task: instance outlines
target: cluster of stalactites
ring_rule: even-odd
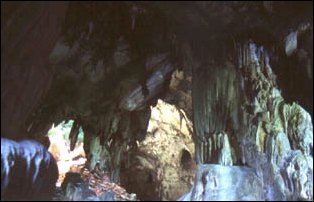
[[[239,72],[234,64],[226,59],[226,61],[222,64],[218,62],[204,62],[193,70],[193,80],[192,93],[193,103],[194,125],[196,136],[196,159],[198,163],[217,163],[220,154],[213,149],[212,145],[220,145],[219,140],[222,139],[213,137],[220,134],[224,134],[225,141],[220,142],[228,142],[229,146],[230,135],[232,135],[241,129],[241,113],[242,95],[240,81]],[[228,162],[222,161],[219,163],[232,165],[233,163],[230,151],[230,154]],[[220,146],[221,149],[226,147]]]

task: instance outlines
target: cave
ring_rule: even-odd
[[[313,3],[309,1],[212,2],[132,2],[126,1],[112,2],[7,2],[1,2],[1,200],[168,200],[308,200],[313,201]],[[59,161],[67,157],[54,151],[61,143],[52,141],[49,137],[51,127],[67,123],[72,123],[66,136],[67,149],[79,153],[73,160],[86,158],[79,168],[63,172],[57,171]]]

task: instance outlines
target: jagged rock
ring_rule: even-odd
[[[233,165],[235,157],[233,149],[230,144],[229,142],[228,135],[224,133],[217,133],[212,136],[208,142],[209,146],[209,162],[216,162],[221,165],[224,165],[229,166]]]
[[[193,82],[192,95],[193,100],[194,126],[197,138],[196,141],[196,159],[198,163],[213,163],[208,156],[214,156],[209,154],[206,151],[210,145],[209,140],[214,134],[222,131],[226,132],[227,128],[232,130],[232,133],[236,133],[240,128],[241,123],[239,120],[240,110],[242,102],[240,87],[239,77],[233,65],[229,63],[226,63],[224,68],[217,66],[220,64],[210,64],[210,66],[205,66],[198,70],[194,70],[198,72],[192,76],[197,77],[196,81]],[[201,152],[203,147],[205,148],[203,152]],[[222,80],[218,78],[225,78]]]
[[[92,198],[88,198],[84,201],[92,201],[90,200],[95,201],[117,201],[117,197],[116,196],[113,192],[109,191],[107,192],[106,192],[97,197]]]
[[[208,122],[208,114],[215,114],[211,119],[222,120],[216,116],[230,119],[234,117],[229,113],[216,112],[210,108],[217,105],[214,101],[206,102],[209,106],[202,109],[206,111],[199,110],[200,106],[196,106],[194,119],[196,130],[196,134],[198,134],[197,144],[196,157],[200,156],[204,162],[223,164],[227,162],[235,164],[240,163],[247,165],[255,169],[256,173],[262,181],[265,199],[270,200],[294,200],[298,199],[307,200],[311,200],[313,193],[310,188],[312,186],[312,180],[305,180],[313,175],[312,167],[313,157],[313,129],[310,115],[298,104],[287,104],[281,94],[276,83],[276,78],[271,68],[269,61],[270,56],[268,52],[264,47],[258,46],[253,41],[243,44],[239,50],[239,67],[241,71],[233,73],[235,78],[243,80],[238,93],[220,96],[227,100],[232,97],[232,103],[239,103],[243,111],[238,111],[238,116],[242,123],[238,128],[231,124],[227,126],[220,123]],[[202,84],[198,81],[193,84],[199,85],[194,95],[193,99],[199,105],[206,101],[206,96],[202,98],[208,89],[200,87],[205,84]],[[235,87],[229,87],[222,83],[220,89],[216,89],[218,98],[220,93],[233,88],[233,91],[237,92]],[[225,101],[220,103],[222,108],[228,108],[233,105]],[[217,128],[223,131],[219,133],[211,133],[214,129],[208,130],[208,128]],[[230,137],[228,133],[235,133],[236,140],[230,141]],[[288,165],[296,165],[296,170],[291,169],[286,172]],[[206,81],[213,86],[220,86],[212,80]],[[226,155],[224,161],[222,161],[221,155],[223,151]],[[307,175],[301,177],[301,172]],[[223,79],[227,76],[221,76]],[[229,146],[223,146],[224,143]]]
[[[32,140],[24,140],[17,142],[5,138],[1,138],[1,200],[48,200],[53,193],[58,176],[58,167],[53,157],[44,146],[37,142]]]
[[[175,200],[190,188],[193,181],[193,177],[196,165],[193,158],[194,150],[194,146],[191,135],[192,131],[191,123],[183,111],[159,99],[157,105],[152,108],[151,115],[147,131],[147,135],[143,142],[138,143],[138,148],[129,159],[121,173],[121,183],[131,192],[135,192],[140,200]]]
[[[286,128],[292,148],[296,150],[296,149],[300,149],[305,155],[309,156],[313,156],[313,127],[311,117],[308,112],[307,112],[300,106],[295,103],[291,104],[293,105],[289,105],[285,106],[282,113],[284,114],[286,123],[285,124]]]
[[[145,84],[145,87],[148,94],[146,96],[144,92],[143,86],[138,86],[128,95],[121,101],[120,106],[123,109],[129,111],[138,110],[136,109],[141,109],[150,101],[155,97],[162,92],[166,82],[168,81],[174,69],[174,66],[170,63],[165,63],[161,68],[157,70],[150,76]]]
[[[79,173],[73,173],[69,172],[71,173],[67,173],[65,178],[61,186],[64,194],[61,198],[61,200],[68,201],[85,201],[87,198],[92,199],[92,197],[95,197],[96,195],[93,191],[89,189],[89,184],[84,181],[81,177]]]
[[[110,165],[110,154],[106,145],[101,145],[100,138],[96,136],[94,136],[90,138],[91,140],[89,141],[91,141],[89,145],[90,146],[89,151],[90,151],[88,155],[89,163],[89,169],[92,170],[93,170],[98,166],[100,170],[108,170],[108,166]],[[100,160],[102,159],[107,159],[105,160]]]
[[[116,49],[114,53],[114,61],[116,66],[119,67],[120,67],[127,64],[131,60],[130,53],[130,48],[129,43],[128,45],[123,37],[120,37],[118,41],[118,43]]]
[[[266,73],[272,71],[263,71],[265,65],[270,68],[269,64],[264,63],[266,55],[259,57],[257,54],[259,48],[248,48],[252,55],[247,64],[250,68],[251,74],[250,78],[256,91],[252,98],[257,102],[252,108],[259,113],[253,113],[252,120],[257,120],[249,122],[252,128],[250,133],[256,134],[255,144],[257,148],[252,147],[252,150],[243,152],[250,156],[245,158],[248,164],[257,170],[263,181],[266,186],[266,191],[268,200],[295,200],[299,199],[306,200],[311,200],[313,193],[312,189],[313,181],[308,179],[313,175],[312,165],[313,153],[312,155],[313,143],[313,128],[310,115],[300,106],[295,103],[291,105],[287,104],[276,86],[276,82],[271,79],[275,77]],[[304,174],[300,178],[300,173]],[[254,161],[253,159],[259,159]]]
[[[224,166],[209,164],[208,165],[204,164],[204,165],[199,166],[196,176],[195,180],[194,185],[190,192],[181,198],[181,200],[188,201],[204,201],[219,200],[223,201],[234,200],[246,200],[250,201],[259,200],[265,200],[263,189],[263,184],[261,179],[255,173],[254,169],[246,167],[234,166]]]
[[[90,199],[98,201],[102,201],[106,199],[110,200],[125,201],[136,201],[137,199],[136,194],[132,193],[127,193],[127,191],[122,187],[110,181],[108,173],[103,174],[94,171],[92,172],[88,171],[85,167],[85,169],[80,170],[81,175],[84,180],[89,183],[89,187],[92,191],[96,193],[97,196],[92,196],[87,198],[86,200]]]
[[[280,132],[276,134],[274,133],[272,133],[267,135],[265,143],[265,153],[269,161],[274,164],[277,165],[281,162],[282,159],[291,149],[288,137],[287,136],[285,133]]]
[[[132,194],[127,193],[125,189],[114,183],[110,182],[109,178],[110,177],[106,175],[102,176],[94,172],[89,172],[86,168],[76,172],[70,172],[66,173],[66,176],[60,188],[58,187],[56,192],[53,198],[52,197],[53,201],[114,201],[136,201],[136,194],[132,193]]]
[[[289,152],[286,156],[280,167],[280,172],[285,184],[285,193],[288,200],[313,200],[313,161],[308,161],[304,154],[299,150],[295,150]]]
[[[297,39],[298,33],[296,32],[292,32],[286,37],[285,42],[285,52],[287,56],[290,56],[297,48]]]
[[[300,34],[301,35],[305,32],[310,28],[310,24],[308,23],[303,23],[305,22],[301,23],[300,23],[296,31],[293,31],[288,34],[285,39],[285,52],[287,56],[291,56],[297,50],[298,46],[298,38],[300,38]]]
[[[207,162],[211,156],[209,140],[214,138],[214,134],[227,134],[228,140],[224,137],[223,145],[231,145],[222,148],[225,157],[214,159],[215,163],[231,163],[230,152],[233,164],[246,164],[256,169],[267,186],[272,182],[269,178],[278,179],[278,190],[286,190],[279,176],[280,162],[285,161],[281,155],[288,152],[287,136],[292,150],[300,150],[307,161],[312,162],[313,150],[313,132],[311,120],[307,116],[298,106],[292,107],[286,104],[298,100],[300,105],[312,113],[313,67],[313,35],[312,2],[266,2],[262,3],[240,2],[188,2],[184,4],[152,2],[137,2],[101,3],[91,2],[72,4],[67,9],[66,3],[13,3],[4,2],[1,29],[1,56],[5,59],[1,61],[1,136],[20,138],[44,135],[51,124],[67,119],[79,120],[85,132],[84,146],[88,159],[88,166],[111,170],[113,179],[119,182],[119,170],[122,162],[126,162],[128,155],[132,156],[140,141],[144,139],[150,114],[149,108],[167,91],[172,71],[176,68],[183,68],[184,78],[176,73],[177,78],[172,81],[182,81],[178,84],[170,81],[170,90],[176,98],[171,102],[186,110],[188,118],[193,118],[195,133],[193,137],[196,144],[196,159],[198,163]],[[276,78],[269,64],[277,68],[274,72],[286,81],[279,85],[283,93],[278,90]],[[144,165],[154,167],[157,158],[144,157],[149,161],[139,159]],[[189,155],[183,155],[182,170],[189,170],[190,166]],[[58,38],[59,42],[51,56],[51,67],[48,62],[48,56]],[[277,199],[277,192],[269,185],[268,193]],[[151,176],[158,176],[158,170],[149,169]],[[251,141],[252,145],[247,148],[241,144],[246,141]],[[191,95],[193,99],[193,109],[189,106]],[[57,38],[63,24],[62,36]],[[183,154],[193,151],[185,148]],[[192,83],[192,87],[181,87]],[[291,33],[285,41],[286,33]]]

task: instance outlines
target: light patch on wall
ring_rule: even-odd
[[[74,150],[70,152],[70,147],[69,134],[73,124],[74,120],[64,121],[60,123],[60,124],[56,126],[53,124],[52,128],[49,130],[48,134],[50,142],[49,152],[51,152],[57,162],[59,171],[59,178],[56,186],[60,186],[64,178],[66,173],[70,171],[77,171],[85,164],[86,160],[86,156],[83,148],[83,144],[84,134],[81,128],[80,129],[77,143]]]

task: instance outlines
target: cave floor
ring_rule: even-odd
[[[85,168],[81,161],[77,161],[72,164],[69,172],[78,173],[84,181],[84,183],[88,183],[88,189],[92,191],[98,197],[107,192],[111,192],[115,194],[117,200],[128,201],[132,201],[136,200],[136,194],[132,193],[132,194],[127,193],[126,189],[125,189],[117,184],[110,181],[109,173],[101,174],[96,172],[92,172]],[[68,196],[73,195],[77,193],[76,191],[68,193],[64,193],[61,185],[65,179],[66,173],[60,173],[58,181],[56,184],[56,190],[54,195],[51,201],[55,201],[66,200],[72,198],[77,198],[77,196]],[[62,166],[67,166],[66,164]],[[83,191],[88,191],[87,189]],[[59,166],[60,168],[60,163]]]

